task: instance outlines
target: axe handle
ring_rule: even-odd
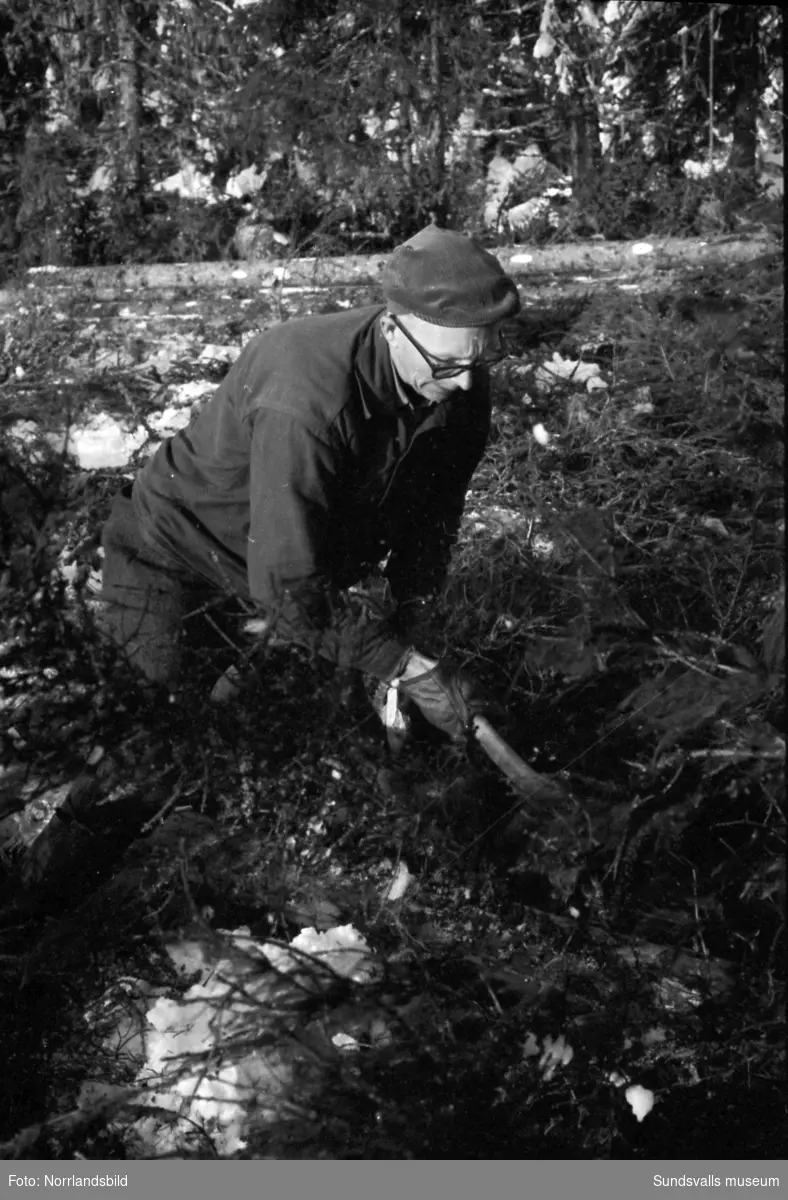
[[[491,760],[517,787],[530,800],[557,800],[563,796],[564,790],[558,782],[533,770],[498,733],[484,717],[476,716],[472,723],[473,733],[482,748]],[[416,674],[433,670],[439,662],[414,651],[411,662]],[[390,686],[399,684],[399,679]]]
[[[532,799],[558,799],[562,793],[560,785],[555,781],[533,770],[497,732],[483,716],[476,716],[473,722],[473,731],[477,740],[485,752],[498,768]]]

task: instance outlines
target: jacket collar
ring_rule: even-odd
[[[379,318],[386,308],[381,305],[375,311],[371,321],[362,332],[355,355],[355,372],[365,417],[370,418],[377,416],[395,416],[408,403],[400,391],[391,360],[388,345],[380,327]]]
[[[359,388],[364,414],[367,419],[383,416],[397,418],[408,412],[415,412],[431,425],[444,425],[446,421],[447,402],[426,406],[418,403],[418,397],[409,395],[409,390],[399,377],[393,367],[388,343],[380,327],[379,317],[386,310],[384,305],[375,310],[373,319],[362,334],[355,357],[355,373]]]

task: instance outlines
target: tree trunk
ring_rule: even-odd
[[[738,28],[736,57],[737,69],[735,92],[735,105],[732,121],[733,140],[728,161],[729,170],[736,173],[741,183],[753,188],[755,184],[757,160],[757,128],[756,121],[762,84],[759,45],[759,6],[744,5],[734,11]]]
[[[407,59],[402,18],[402,0],[398,0],[395,22],[395,41],[398,59],[397,73],[398,77],[397,84],[400,110],[399,114],[400,158],[400,165],[408,197],[412,197],[413,189],[412,124],[411,117],[411,107],[408,81],[403,67]]]
[[[756,94],[739,94],[732,122],[733,141],[728,160],[729,170],[737,175],[741,183],[746,185],[750,188],[754,187],[756,174],[757,154],[757,133],[756,122],[758,102]]]
[[[446,156],[446,115],[444,109],[444,102],[442,80],[442,56],[443,24],[440,4],[442,0],[433,0],[430,17],[430,67],[431,101],[433,106],[431,143],[433,148],[432,179],[432,216],[437,223],[442,225],[445,221],[447,204],[445,160]]]
[[[81,0],[73,0],[59,8],[49,30],[49,38],[60,72],[62,91],[61,99],[68,119],[79,128],[80,122],[80,103],[86,83],[84,65],[90,62],[89,39],[90,19]]]
[[[120,136],[117,148],[118,158],[118,180],[122,191],[127,197],[140,198],[142,185],[142,156],[141,133],[142,103],[142,78],[138,27],[140,16],[138,0],[119,0],[118,7],[119,98],[119,114]]]
[[[598,128],[595,114],[589,108],[582,95],[578,93],[571,103],[569,118],[570,130],[571,167],[574,198],[580,210],[584,210],[596,187],[596,171],[598,156],[595,150],[595,140],[598,144]]]

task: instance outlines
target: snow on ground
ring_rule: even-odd
[[[216,389],[216,384],[206,380],[186,382],[169,390],[169,401],[161,411],[151,414],[147,419],[148,429],[137,423],[129,422],[102,412],[68,429],[42,432],[35,421],[19,420],[9,427],[7,433],[11,439],[28,446],[40,437],[49,444],[56,453],[68,452],[83,470],[116,468],[130,466],[135,455],[145,447],[152,453],[158,447],[150,431],[164,439],[188,425],[196,408]],[[230,347],[209,347],[210,351],[234,349]],[[203,357],[216,357],[212,354]]]
[[[85,1018],[93,1024],[110,1010],[113,1026],[104,1034],[106,1047],[143,1063],[136,1076],[143,1090],[136,1102],[154,1111],[134,1121],[129,1133],[144,1157],[182,1154],[194,1140],[210,1140],[217,1155],[229,1158],[245,1148],[251,1128],[274,1121],[296,1098],[294,1052],[283,1042],[266,1039],[275,1012],[288,1003],[283,987],[295,1001],[304,990],[319,993],[338,975],[361,985],[370,983],[377,971],[376,960],[365,938],[350,924],[320,932],[306,927],[287,945],[256,941],[245,927],[224,934],[226,951],[218,961],[207,943],[195,938],[169,943],[166,949],[179,975],[196,981],[180,996],[157,994],[141,981],[124,978]],[[545,1083],[574,1059],[574,1050],[564,1036],[539,1038],[529,1032],[522,1046],[523,1060],[533,1059]],[[650,1112],[655,1096],[639,1085],[629,1085],[625,1095],[639,1122]],[[364,1019],[364,1032],[374,1045],[390,1041],[392,1035],[382,1013]],[[359,1027],[334,1032],[331,1041],[339,1052],[360,1052]],[[84,1082],[81,1095],[87,1100],[100,1097],[112,1086],[93,1079]],[[233,1042],[258,1045],[243,1056],[228,1054]],[[631,1083],[623,1073],[613,1071],[608,1080],[615,1088]]]
[[[362,984],[370,982],[375,962],[366,940],[351,924],[321,932],[306,927],[288,946],[256,942],[245,927],[226,934],[226,955],[217,961],[197,938],[171,943],[166,950],[181,976],[198,978],[182,996],[151,995],[146,985],[125,979],[114,1019],[117,1027],[107,1032],[107,1046],[121,1046],[129,1034],[129,1005],[121,1003],[124,995],[147,1008],[146,1020],[132,1030],[132,1053],[145,1058],[136,1080],[144,1088],[139,1103],[156,1111],[134,1122],[130,1133],[145,1157],[181,1153],[196,1136],[210,1139],[217,1154],[230,1157],[245,1147],[250,1116],[257,1124],[274,1119],[287,1102],[293,1081],[294,1052],[286,1046],[266,1045],[266,1034],[283,1002],[297,1003],[304,991],[320,993],[338,976]],[[332,1038],[338,1050],[355,1049],[358,1044],[350,1033],[339,1033]],[[227,1055],[233,1041],[261,1043],[245,1055]],[[83,1085],[83,1093],[92,1094],[103,1084],[92,1079]],[[89,1010],[85,1019],[95,1023],[96,1013]]]

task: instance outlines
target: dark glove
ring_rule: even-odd
[[[429,722],[452,739],[457,740],[465,736],[473,718],[487,708],[487,702],[473,676],[459,668],[449,660],[442,660],[432,669],[416,677],[398,684],[400,692],[415,703]]]

